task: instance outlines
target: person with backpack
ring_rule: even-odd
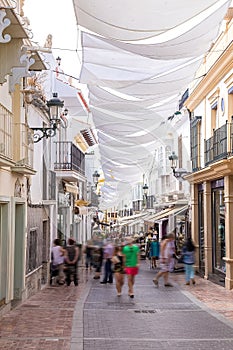
[[[65,248],[65,252],[64,256],[65,262],[65,267],[64,269],[66,277],[65,281],[66,281],[67,286],[70,286],[72,279],[76,287],[77,285],[78,287],[78,276],[77,276],[79,252],[79,248],[75,245],[75,241],[72,237],[68,239],[68,244]]]

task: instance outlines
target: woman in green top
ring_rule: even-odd
[[[125,271],[127,275],[128,279],[128,293],[131,298],[134,298],[133,286],[134,286],[135,279],[135,275],[139,274],[138,273],[139,264],[140,260],[140,250],[138,246],[133,244],[133,240],[131,237],[127,237],[127,245],[123,247],[122,252],[125,258]]]

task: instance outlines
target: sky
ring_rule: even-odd
[[[24,7],[24,14],[29,20],[31,29],[34,37],[30,40],[37,42],[37,45],[44,46],[48,34],[52,34],[53,37],[52,42],[52,47],[54,48],[53,53],[55,58],[59,56],[61,59],[61,68],[65,73],[78,79],[80,71],[80,51],[77,52],[78,35],[78,31],[76,23],[76,19],[73,7],[73,0],[25,0]]]

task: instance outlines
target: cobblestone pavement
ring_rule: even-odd
[[[86,274],[84,270],[80,268],[79,286],[75,287],[72,282],[70,287],[64,286],[53,286],[46,287],[16,308],[6,314],[0,318],[0,349],[13,350],[23,349],[50,350],[66,350],[70,349],[70,342],[72,331],[72,325],[74,312],[77,301],[82,300],[82,294],[86,286]]]
[[[127,294],[127,283],[125,283],[122,296],[117,298],[114,284],[101,285],[98,280],[94,280],[82,270],[78,287],[72,286],[47,287],[16,308],[0,318],[0,349],[68,350],[105,350],[109,349],[140,350],[146,349],[201,350],[216,349],[233,350],[233,291],[227,291],[222,287],[196,276],[196,286],[185,286],[183,274],[171,274],[172,288],[164,288],[162,278],[158,289],[152,283],[155,271],[150,269],[147,262],[142,261],[140,272],[136,278],[134,299],[130,299]]]

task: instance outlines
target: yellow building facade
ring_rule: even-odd
[[[190,113],[191,147],[192,173],[185,178],[191,183],[192,228],[192,236],[197,246],[197,252],[196,269],[204,278],[213,280],[229,289],[233,289],[233,169],[233,72],[233,46],[232,42],[233,36],[232,8],[230,8],[225,19],[225,28],[209,52],[199,70],[193,83],[189,89],[189,98],[184,102]]]

